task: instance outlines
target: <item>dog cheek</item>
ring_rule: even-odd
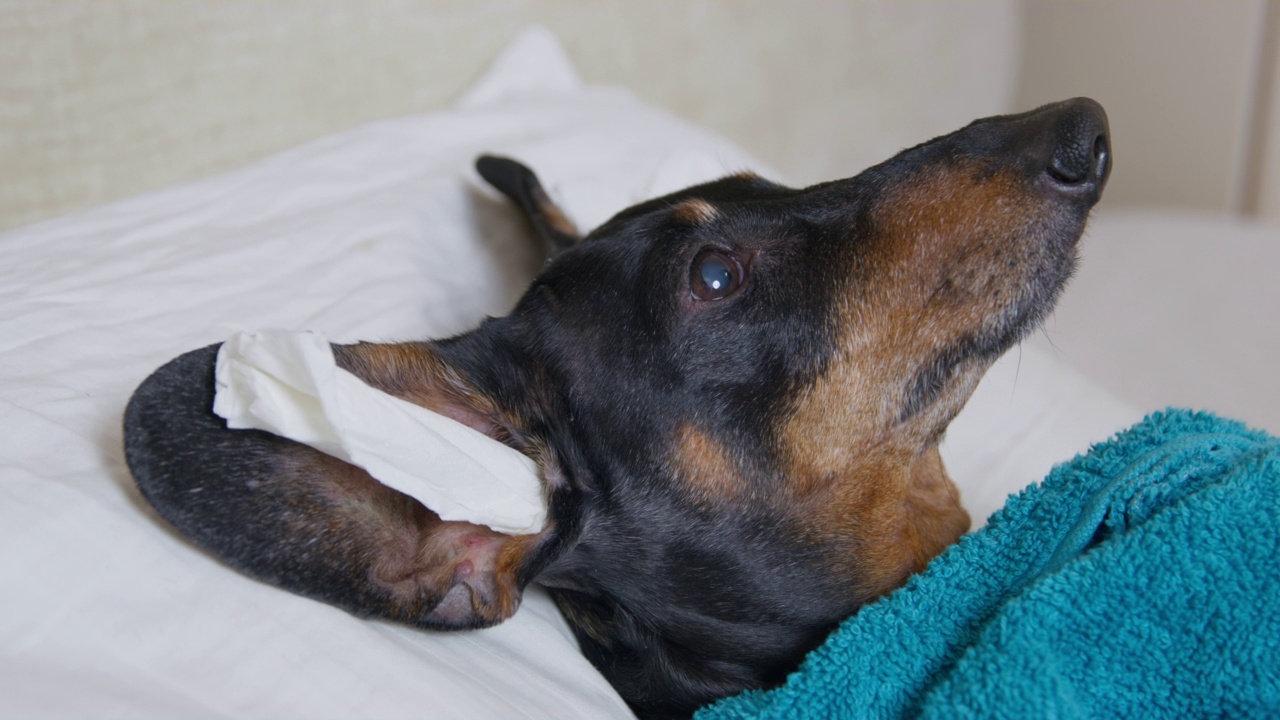
[[[695,502],[705,507],[720,507],[727,503],[737,503],[750,493],[750,486],[738,468],[732,451],[725,445],[716,441],[707,431],[685,420],[677,425],[671,445],[672,449],[668,462],[669,470],[686,494]]]

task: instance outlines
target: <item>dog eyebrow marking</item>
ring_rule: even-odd
[[[711,502],[739,497],[744,490],[741,475],[735,466],[732,454],[725,446],[714,439],[704,430],[689,422],[679,424],[676,430],[672,456],[673,469],[684,485],[696,495],[698,499]]]
[[[672,215],[678,221],[686,224],[695,225],[709,224],[719,216],[718,210],[709,202],[700,198],[692,198],[679,203],[673,208]]]

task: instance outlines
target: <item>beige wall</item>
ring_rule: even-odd
[[[238,166],[325,134],[381,118],[433,110],[449,104],[523,24],[540,21],[559,35],[587,81],[624,84],[644,98],[726,134],[800,183],[847,175],[900,149],[977,117],[1083,93],[1100,99],[1111,113],[1118,165],[1105,204],[1197,207],[1229,212],[1245,209],[1280,218],[1280,0],[1114,0],[967,2],[858,2],[810,0],[438,0],[431,2],[100,2],[0,3],[0,230]]]
[[[1182,206],[1233,212],[1246,208],[1250,197],[1267,199],[1258,204],[1273,217],[1280,218],[1280,176],[1275,169],[1280,132],[1254,133],[1254,122],[1280,128],[1258,103],[1262,64],[1267,61],[1264,26],[1269,7],[1261,0],[1199,1],[1176,0],[1087,0],[1072,2],[1029,1],[1024,4],[1024,57],[1017,96],[1019,104],[1029,106],[1068,95],[1091,95],[1108,107],[1117,159],[1106,201],[1109,206],[1130,205]],[[1272,172],[1265,180],[1250,168],[1251,158],[1267,154],[1266,146],[1250,146],[1251,141],[1270,145]],[[1280,13],[1274,0],[1269,11],[1273,21]],[[1270,78],[1270,90],[1280,81],[1280,74]]]
[[[1258,106],[1265,109],[1266,116],[1259,121],[1254,136],[1253,146],[1261,149],[1255,162],[1253,194],[1246,198],[1246,207],[1264,217],[1280,220],[1280,1],[1272,0],[1267,12],[1266,42],[1262,58],[1266,69],[1260,79],[1263,86]]]
[[[328,133],[377,119],[438,109],[456,97],[522,25],[543,22],[561,38],[586,81],[625,84],[642,97],[727,134],[795,180],[805,182],[849,175],[897,150],[982,116],[1010,108],[1018,26],[1015,1],[858,3],[810,0],[673,0],[664,2],[557,0],[463,0],[424,2],[101,2],[0,4],[0,229],[19,225],[234,167]]]

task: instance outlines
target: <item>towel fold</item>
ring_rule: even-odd
[[[1158,413],[1051,472],[1045,481],[1011,498],[986,527],[963,538],[904,587],[847,620],[780,688],[734,696],[699,711],[696,720],[743,720],[747,718],[1023,718],[1263,716],[1280,718],[1280,440],[1208,414],[1172,410]]]

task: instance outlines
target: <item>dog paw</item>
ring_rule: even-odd
[[[524,583],[521,570],[524,560],[541,536],[509,536],[470,523],[436,521],[419,526],[417,536],[410,542],[390,542],[384,545],[379,561],[371,570],[371,579],[389,593],[394,616],[412,624],[440,629],[459,629],[491,626],[511,616],[519,606]]]

